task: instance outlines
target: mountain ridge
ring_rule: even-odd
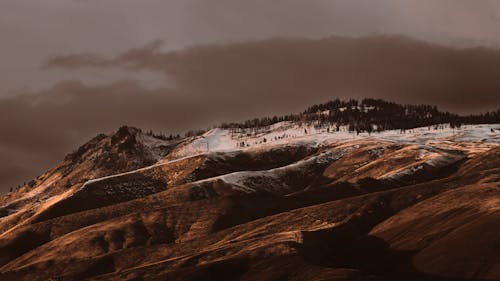
[[[326,280],[500,280],[500,271],[497,267],[498,226],[494,223],[500,218],[500,124],[440,124],[403,130],[356,131],[347,124],[339,124],[319,119],[292,121],[284,120],[270,125],[255,127],[220,127],[182,138],[170,137],[126,126],[109,135],[100,134],[68,155],[55,167],[20,189],[3,196],[0,203],[0,278],[14,280]],[[480,242],[471,242],[483,229],[488,230]],[[466,243],[475,244],[475,251],[468,254]]]

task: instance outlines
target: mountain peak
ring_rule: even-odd
[[[124,125],[120,127],[113,136],[114,137],[121,138],[129,136],[135,136],[141,132],[142,132],[141,129],[139,129],[135,127]]]
[[[123,280],[123,271],[130,271],[132,278],[145,275],[144,280],[235,280],[216,275],[231,271],[235,264],[252,280],[287,280],[290,272],[275,262],[281,259],[299,269],[310,267],[312,276],[338,277],[331,266],[323,267],[317,261],[349,268],[363,274],[372,272],[365,269],[380,266],[382,276],[412,277],[416,272],[400,272],[401,267],[412,268],[412,260],[417,261],[422,272],[453,274],[464,268],[473,273],[482,272],[487,280],[497,280],[476,261],[492,257],[489,247],[480,248],[498,240],[497,221],[492,212],[498,211],[500,124],[473,124],[476,120],[494,122],[498,115],[479,116],[475,119],[440,113],[432,107],[398,105],[375,100],[362,102],[332,102],[291,117],[264,119],[214,128],[202,134],[174,138],[124,125],[110,134],[98,135],[67,156],[59,165],[18,190],[0,198],[0,254],[1,280],[63,279],[102,278],[109,280]],[[393,264],[392,259],[404,256],[397,251],[398,244],[404,249],[416,249],[415,258]],[[473,246],[479,251],[458,251],[456,245],[477,242],[470,233],[485,237],[485,241]],[[457,257],[461,262],[441,260],[439,272],[433,272],[434,265],[426,263],[427,259],[437,260],[442,256]],[[412,128],[420,123],[395,122],[421,116],[432,126]],[[383,130],[370,130],[366,125],[385,125]],[[442,239],[442,231],[434,226],[444,227],[445,232],[455,234]],[[262,279],[262,265],[272,275]],[[468,125],[454,125],[458,119]],[[405,131],[401,125],[413,126]]]

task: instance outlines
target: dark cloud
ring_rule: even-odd
[[[60,55],[49,58],[43,66],[46,69],[54,67],[74,68],[78,68],[84,66],[100,67],[108,65],[108,61],[96,55],[92,54],[72,54],[68,55]]]
[[[498,106],[500,83],[497,78],[500,73],[500,51],[484,48],[456,49],[395,36],[376,36],[359,38],[333,37],[319,40],[305,39],[274,39],[225,45],[210,45],[194,47],[179,51],[160,52],[161,41],[156,41],[141,48],[136,48],[109,59],[89,54],[54,57],[46,64],[52,68],[59,67],[67,69],[86,67],[120,67],[160,72],[174,79],[177,88],[214,99],[236,97],[240,100],[251,99],[261,105],[279,100],[286,100],[290,109],[297,110],[300,104],[321,101],[337,96],[346,97],[379,97],[403,102],[436,104],[448,110],[464,113],[488,110]]]
[[[154,71],[169,78],[174,82],[163,87],[147,87],[136,81],[126,80],[99,85],[90,85],[77,81],[63,81],[46,90],[0,100],[0,152],[3,161],[0,167],[0,188],[6,191],[14,181],[22,182],[51,167],[67,153],[98,133],[111,131],[124,124],[167,132],[181,132],[188,129],[201,128],[220,122],[238,120],[270,114],[283,114],[299,111],[312,104],[338,97],[378,97],[405,103],[431,103],[445,109],[464,113],[489,110],[500,106],[500,51],[484,48],[456,49],[434,45],[400,37],[380,37],[358,38],[331,37],[323,40],[297,39],[274,39],[233,44],[199,46],[177,51],[164,52],[159,41],[106,58],[95,54],[80,54],[51,57],[46,66],[52,69],[62,68],[66,71],[82,68],[91,68],[98,74],[102,69],[117,68]]]
[[[107,59],[99,55],[90,53],[89,53],[54,55],[50,57],[43,63],[42,68],[45,69],[57,68],[72,69],[77,69],[85,67],[111,67],[115,66],[132,68],[147,68],[155,64],[158,57],[160,48],[164,45],[164,40],[156,40],[146,45],[138,48],[131,49],[112,59]]]
[[[166,48],[173,50],[199,44],[239,42],[245,40],[278,37],[320,38],[332,35],[365,36],[372,34],[399,34],[434,42],[467,46],[500,46],[500,35],[498,31],[500,15],[500,1],[494,0],[471,1],[467,0],[424,0],[412,1],[390,0],[251,0],[171,0],[167,1],[151,0],[113,0],[97,1],[55,0],[49,1],[15,0],[1,0],[0,5],[0,33],[3,39],[0,48],[0,97],[17,94],[27,88],[37,90],[48,87],[58,81],[66,79],[78,79],[94,83],[105,79],[109,82],[116,80],[113,74],[97,77],[88,72],[68,75],[64,71],[54,72],[39,69],[40,62],[51,54],[80,53],[96,53],[111,56],[155,38],[163,38],[167,40]],[[82,56],[74,59],[100,63],[95,57]]]

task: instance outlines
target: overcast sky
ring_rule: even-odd
[[[445,109],[465,113],[488,110],[500,106],[498,95],[500,61],[497,47],[500,43],[500,1],[490,0],[416,0],[412,1],[390,0],[273,0],[168,0],[0,0],[0,160],[0,192],[34,176],[51,167],[67,153],[99,132],[107,132],[123,124],[174,132],[267,114],[279,114],[301,110],[311,104],[337,97],[380,97],[400,102],[433,103]],[[378,35],[403,35],[405,39]]]
[[[54,54],[88,52],[110,55],[160,39],[165,40],[165,49],[175,49],[195,44],[216,43],[283,36],[318,38],[334,34],[356,36],[378,33],[402,34],[441,43],[468,44],[500,44],[500,1],[490,0],[414,0],[410,1],[390,0],[244,0],[140,0],[48,0],[44,1],[22,0],[1,0],[0,5],[0,62],[0,96],[29,89],[37,89],[42,86],[47,87],[61,78],[76,78],[95,83],[117,78],[117,74],[74,73],[65,75],[52,71],[40,71],[39,65],[46,57]]]

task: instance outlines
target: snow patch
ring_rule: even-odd
[[[389,130],[380,132],[355,134],[355,132],[349,132],[347,126],[322,126],[284,121],[265,128],[235,129],[223,129],[219,128],[213,129],[201,136],[197,137],[181,146],[168,156],[175,158],[211,152],[249,150],[276,145],[299,144],[317,146],[332,144],[340,141],[369,139],[380,140],[404,144],[415,144],[467,151],[471,151],[475,148],[483,151],[494,145],[500,144],[500,124],[465,125],[460,128],[451,128],[446,124],[417,128],[403,131],[399,130]],[[467,147],[462,143],[468,143]]]
[[[248,193],[254,192],[258,189],[264,189],[273,192],[287,192],[295,188],[286,179],[287,175],[295,174],[304,175],[304,177],[313,177],[315,176],[313,172],[308,170],[321,166],[329,164],[340,159],[348,151],[352,149],[352,147],[346,147],[346,148],[333,151],[325,151],[318,154],[291,164],[273,169],[260,171],[241,171],[201,180],[193,183],[195,185],[200,185],[206,183],[215,182],[220,180],[232,186],[233,190]]]

